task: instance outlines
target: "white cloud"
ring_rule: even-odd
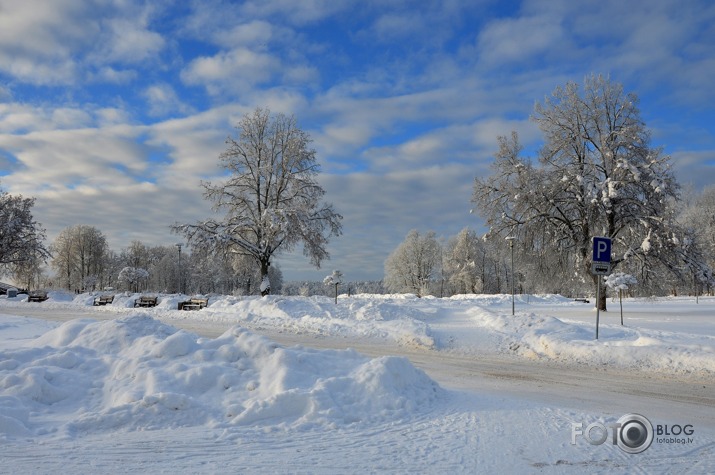
[[[30,191],[47,189],[54,190],[90,183],[98,187],[121,184],[128,185],[135,180],[123,170],[138,174],[146,170],[146,163],[142,160],[145,153],[134,141],[140,131],[122,128],[61,130],[31,133],[18,136],[0,136],[0,146],[12,153],[23,165],[23,169],[12,174],[12,189],[19,189],[26,194],[32,194]]]
[[[104,56],[106,61],[128,64],[137,63],[156,58],[165,45],[165,41],[161,35],[148,29],[146,24],[141,19],[129,17],[131,18],[117,18],[109,20],[106,42],[100,54]]]
[[[125,112],[117,109],[102,109],[82,115],[82,111],[59,110],[49,114],[40,109],[24,109],[27,120],[40,119],[49,127],[19,135],[0,134],[0,149],[6,150],[18,161],[8,177],[3,179],[3,187],[12,193],[36,197],[35,217],[47,230],[50,242],[65,227],[75,224],[87,224],[96,226],[109,237],[112,248],[118,250],[129,245],[133,238],[153,245],[173,241],[168,226],[177,221],[193,222],[211,215],[210,205],[201,198],[200,180],[214,178],[218,172],[218,155],[223,149],[223,140],[230,132],[230,118],[241,112],[232,107],[216,109],[184,119],[176,119],[149,126],[125,126]],[[57,130],[49,124],[82,125],[93,117],[100,124],[119,124]]]
[[[95,111],[97,126],[101,128],[109,126],[125,124],[131,122],[130,116],[127,111],[119,108],[105,107],[107,108],[101,108]]]
[[[337,2],[333,0],[305,0],[301,1],[287,0],[253,0],[243,2],[240,8],[241,13],[249,17],[253,17],[257,16],[263,18],[275,16],[290,24],[303,25],[322,20],[338,12],[349,9],[351,5],[350,1]]]
[[[88,40],[96,31],[96,25],[87,21],[87,8],[78,2],[43,0],[35,2],[24,2],[9,0],[2,0],[0,6],[0,70],[25,82],[35,84],[72,83],[77,75],[77,65],[73,55],[75,49]],[[84,29],[78,26],[84,22]]]
[[[229,49],[240,46],[249,47],[265,47],[273,40],[274,32],[274,26],[268,22],[260,20],[256,20],[246,23],[237,25],[227,29],[223,29],[213,32],[214,37],[218,44]]]
[[[176,112],[182,114],[190,113],[191,109],[179,99],[173,88],[168,84],[163,83],[150,86],[144,90],[143,94],[149,105],[149,114],[153,116],[164,116]]]
[[[136,70],[128,69],[118,69],[109,66],[105,66],[100,68],[98,72],[89,74],[88,78],[97,82],[116,84],[126,84],[138,78],[138,73]]]
[[[26,2],[11,0],[1,0],[0,5],[0,43],[2,52],[11,56],[32,56],[44,58],[68,57],[73,46],[83,41],[92,34],[94,29],[91,23],[84,28],[79,28],[77,22],[86,19],[87,9],[82,3],[58,0],[40,0],[32,2]]]
[[[146,183],[131,183],[105,187],[100,190],[92,186],[69,190],[65,189],[39,192],[35,194],[37,199],[33,212],[36,219],[46,228],[49,242],[53,241],[60,231],[73,224],[86,224],[96,227],[108,237],[108,243],[111,249],[118,251],[129,246],[134,239],[149,245],[169,245],[180,240],[170,232],[169,226],[176,222],[193,221],[196,216],[207,216],[210,210],[201,197],[198,186],[184,189],[173,189]]]
[[[166,44],[163,37],[148,28],[155,8],[136,5],[131,1],[111,2],[98,5],[93,2],[62,0],[39,0],[31,2],[0,0],[0,71],[27,83],[41,85],[64,84],[74,84],[85,79],[104,79],[117,83],[129,79],[128,73],[111,67],[110,63],[134,64],[156,58]]]
[[[672,153],[673,167],[675,172],[681,185],[691,185],[698,191],[715,183],[715,150],[705,150],[701,151],[685,150]]]
[[[33,108],[29,106],[17,103],[0,103],[0,134],[11,134],[41,127],[40,123],[47,121],[46,117],[38,116]]]
[[[508,64],[522,66],[537,61],[540,55],[551,54],[556,50],[561,50],[564,40],[564,35],[558,20],[552,17],[542,16],[510,18],[492,22],[480,33],[478,43],[480,59],[490,65]]]
[[[212,86],[216,92],[227,90],[245,90],[249,87],[266,82],[272,78],[280,69],[280,64],[278,60],[270,55],[255,52],[245,48],[238,48],[233,50],[220,53],[214,56],[195,58],[181,74],[182,80],[188,84]]]
[[[401,38],[407,35],[412,35],[417,31],[422,31],[424,27],[423,21],[423,17],[420,10],[405,12],[391,13],[380,16],[373,25],[370,32],[376,35],[382,41],[387,41],[392,38]]]
[[[78,73],[78,68],[76,63],[72,59],[68,58],[53,59],[43,60],[23,58],[17,58],[0,51],[0,69],[11,76],[19,79],[24,82],[37,85],[71,84],[75,81]]]

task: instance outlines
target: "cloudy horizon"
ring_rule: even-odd
[[[704,0],[691,2],[526,0],[520,2],[482,1],[283,1],[82,1],[46,0],[29,2],[0,0],[0,189],[36,199],[33,215],[47,230],[49,245],[63,228],[79,224],[95,226],[107,236],[110,248],[118,252],[136,239],[148,245],[172,245],[183,240],[168,229],[174,222],[191,222],[211,216],[210,203],[203,200],[201,182],[221,179],[217,160],[240,117],[258,107],[295,116],[300,127],[310,134],[322,171],[318,178],[343,220],[343,235],[330,241],[331,259],[316,271],[300,251],[277,258],[286,280],[318,280],[339,268],[348,280],[381,280],[384,260],[413,228],[452,237],[463,228],[484,229],[480,217],[470,213],[473,179],[488,172],[498,137],[516,130],[529,151],[537,149],[542,136],[529,118],[535,105],[569,80],[581,84],[586,75],[603,73],[640,97],[641,116],[652,133],[653,144],[671,155],[679,182],[698,191],[715,181],[715,90],[711,86],[715,71],[715,6]]]

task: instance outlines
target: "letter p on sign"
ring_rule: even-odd
[[[593,256],[592,260],[595,262],[606,262],[610,263],[611,259],[611,239],[606,237],[593,237]]]

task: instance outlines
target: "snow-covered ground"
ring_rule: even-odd
[[[600,314],[599,340],[595,340],[594,307],[555,295],[517,296],[516,315],[511,315],[511,296],[461,296],[448,299],[423,298],[407,295],[357,295],[338,299],[271,296],[263,298],[212,297],[208,308],[192,312],[175,310],[187,296],[163,295],[157,308],[133,309],[135,295],[121,294],[107,307],[92,307],[93,294],[75,296],[54,292],[41,304],[0,297],[0,465],[6,473],[127,473],[141,471],[145,473],[364,473],[368,472],[429,473],[638,473],[715,473],[715,298],[624,299],[624,326],[617,301],[609,301],[609,311]],[[643,414],[652,424],[650,447],[634,455],[613,444],[614,424],[631,413]]]

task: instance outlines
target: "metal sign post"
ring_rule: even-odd
[[[611,248],[611,239],[606,237],[593,237],[592,274],[597,276],[597,295],[596,306],[597,310],[596,323],[596,340],[598,339],[599,331],[600,307],[600,298],[601,276],[610,274]]]
[[[601,276],[598,274],[596,275],[597,279],[597,294],[596,305],[597,311],[596,322],[596,326],[595,339],[598,340],[599,334],[599,328],[600,306],[599,307],[600,300],[600,292]]]

